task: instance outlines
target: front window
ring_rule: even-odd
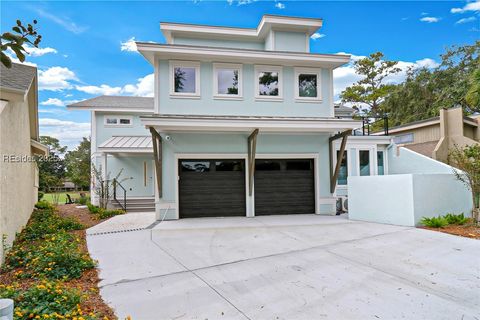
[[[242,72],[241,65],[218,64],[214,64],[214,96],[221,98],[237,98],[242,96],[242,85]]]
[[[300,68],[295,68],[295,95],[296,99],[305,101],[312,100],[317,101],[321,99],[320,94],[320,72],[318,69]]]
[[[384,175],[385,171],[384,160],[384,151],[377,151],[377,161],[378,171],[378,175]]]
[[[337,184],[340,185],[347,185],[348,175],[348,168],[347,151],[344,151],[343,156],[342,160],[341,158],[341,163],[337,180]],[[337,162],[340,156],[340,152],[341,151],[337,150]]]
[[[281,68],[277,67],[256,67],[256,97],[262,99],[282,99],[282,88],[281,90],[282,83],[282,79]]]
[[[199,90],[199,77],[200,67],[199,63],[191,62],[172,62],[171,67],[171,95],[184,96],[198,96],[200,91]]]
[[[370,151],[368,150],[360,150],[359,153],[359,162],[360,176],[369,176],[370,174]]]
[[[132,123],[132,117],[128,116],[110,115],[109,116],[105,116],[105,120],[104,122],[105,126],[130,126]]]

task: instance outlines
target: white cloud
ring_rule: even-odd
[[[364,56],[351,55],[351,61],[348,65],[344,66],[334,69],[333,73],[334,77],[334,91],[335,99],[337,100],[340,93],[348,87],[362,78],[360,75],[356,74],[352,62],[366,57]],[[440,66],[435,60],[428,58],[422,59],[414,62],[400,61],[398,62],[397,67],[402,70],[397,74],[388,76],[385,80],[389,83],[399,83],[405,80],[406,76],[406,71],[410,68],[420,68],[424,67],[429,68],[434,68]],[[341,52],[338,54],[349,54],[347,53]]]
[[[64,104],[63,101],[57,98],[49,98],[45,101],[40,102],[40,105],[48,105],[57,106],[61,107],[65,105]]]
[[[476,17],[475,17],[471,16],[473,17],[463,18],[461,19],[456,22],[456,24],[463,24],[471,22],[476,21]]]
[[[55,66],[56,67],[51,67],[45,70],[38,70],[38,78],[39,90],[59,91],[72,88],[70,81],[78,81],[78,79],[74,72],[65,67],[61,67]]]
[[[42,135],[46,135],[54,137],[60,140],[61,145],[67,145],[70,150],[80,142],[83,137],[90,137],[90,122],[82,123],[80,122],[68,121],[50,118],[39,118],[40,134]]]
[[[31,46],[25,46],[26,51],[27,51],[29,56],[36,57],[42,56],[46,54],[52,53],[56,54],[57,52],[57,50],[53,48],[49,47],[42,48],[38,48]]]
[[[130,94],[136,96],[144,96],[153,97],[154,93],[154,75],[153,73],[141,78],[139,78],[137,84],[126,84],[122,90],[122,92]]]
[[[277,2],[275,5],[276,8],[281,9],[285,9],[285,4],[281,3],[282,2]]]
[[[61,18],[59,14],[52,14],[41,9],[37,8],[35,11],[41,16],[54,22],[61,26],[68,31],[69,31],[75,34],[80,34],[87,30],[88,28],[84,26],[80,26],[78,25],[69,18],[64,15],[63,14]]]
[[[238,7],[239,6],[250,4],[259,0],[227,0],[228,4],[231,5],[236,2]]]
[[[64,106],[78,102],[80,100],[63,100],[56,98],[49,98],[45,101],[40,102],[40,105],[51,106],[63,107]]]
[[[453,8],[449,11],[452,13],[462,13],[470,11],[476,12],[480,12],[480,0],[475,0],[477,1],[470,2],[466,4],[463,8]]]
[[[147,75],[144,77],[137,79],[137,83],[133,84],[127,84],[121,88],[120,86],[114,87],[104,84],[97,86],[90,85],[84,86],[79,85],[75,86],[75,89],[89,94],[98,95],[122,95],[124,94],[136,96],[145,96],[152,97],[154,93],[154,73]]]
[[[133,52],[137,52],[137,47],[135,43],[135,37],[131,37],[131,38],[124,42],[122,42],[120,43],[121,47],[120,46],[121,51]]]
[[[81,86],[79,85],[75,86],[75,89],[89,94],[98,95],[117,95],[121,93],[123,88],[119,87],[112,87],[108,85],[104,84],[98,86],[89,85],[85,86]]]
[[[313,34],[312,34],[310,38],[314,40],[316,40],[322,38],[326,36],[325,34],[315,33]]]
[[[441,18],[435,17],[424,17],[420,19],[420,21],[430,23],[434,23],[439,22]]]

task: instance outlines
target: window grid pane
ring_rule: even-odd
[[[196,69],[192,67],[174,67],[174,91],[180,93],[196,93],[196,86],[195,82],[196,74]]]
[[[235,69],[219,69],[217,72],[217,94],[234,95],[238,95],[239,93],[238,89],[239,77],[239,70]]]
[[[359,161],[360,169],[360,176],[369,176],[370,174],[370,154],[369,150],[360,150],[359,153],[360,163]]]
[[[298,91],[299,97],[316,98],[317,96],[317,75],[315,74],[299,74],[298,79],[298,86],[299,84]]]
[[[258,76],[259,86],[259,95],[264,96],[279,96],[278,79],[279,75],[278,72],[260,72]]]
[[[337,180],[337,184],[340,185],[347,185],[348,177],[348,168],[347,151],[345,151],[343,155],[343,157],[341,161],[341,164]],[[339,149],[338,151],[337,149],[337,159],[339,159],[340,153]]]

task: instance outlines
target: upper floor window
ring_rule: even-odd
[[[308,101],[317,101],[321,100],[320,83],[320,70],[311,68],[295,68],[295,97],[297,100]]]
[[[132,117],[130,116],[120,116],[112,115],[114,116],[106,115],[104,118],[104,122],[105,126],[131,126],[132,124]]]
[[[200,65],[198,62],[180,61],[172,61],[170,64],[170,94],[174,96],[185,97],[200,97]]]
[[[283,98],[282,85],[283,87],[282,78],[282,68],[273,66],[256,66],[255,69],[256,90],[255,97],[258,99],[265,99],[280,100]]]
[[[214,97],[219,98],[233,98],[233,99],[242,97],[242,66],[233,64],[213,64],[214,70],[214,77],[213,81],[214,85]]]

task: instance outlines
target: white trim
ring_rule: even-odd
[[[334,84],[333,80],[330,80],[329,84],[330,88],[329,96],[330,100],[329,102],[330,106],[329,105],[331,113],[330,114],[331,117],[335,117],[335,113],[334,94]],[[329,79],[334,79],[333,70],[333,68],[330,68],[329,71]]]
[[[309,53],[310,51],[310,37],[308,33],[304,34],[306,35],[306,50],[305,52]]]
[[[255,65],[254,69],[255,93],[255,100],[262,101],[283,101],[283,67],[281,66],[259,65]],[[278,75],[278,96],[268,96],[259,94],[259,72],[276,72]]]
[[[335,68],[344,65],[350,61],[350,55],[285,52],[281,51],[258,50],[238,49],[200,46],[172,45],[153,43],[146,43],[136,42],[138,50],[153,66],[155,57],[167,60],[176,59],[225,62],[232,63],[265,64],[273,64],[285,66],[299,66],[310,67]]]
[[[199,118],[191,117],[187,118],[183,117],[151,117],[141,118],[142,124],[146,126],[154,126],[159,132],[190,131],[239,132],[250,132],[256,128],[258,128],[263,132],[330,132],[346,130],[356,128],[360,125],[360,121],[349,119],[334,119],[330,118],[320,119],[271,119],[239,118],[223,119]]]
[[[317,68],[311,68],[296,67],[294,70],[294,92],[295,100],[303,102],[309,102],[318,103],[322,102],[322,94],[321,89],[322,91],[321,78],[321,69]],[[317,97],[300,97],[299,92],[299,75],[301,74],[316,75],[317,79]]]
[[[213,77],[213,99],[239,100],[243,100],[243,64],[213,63],[213,73],[212,71]],[[238,70],[238,94],[222,94],[218,93],[218,70]]]
[[[107,127],[133,127],[133,116],[123,115],[109,115],[105,114],[104,116],[103,114],[104,122],[104,126]],[[107,123],[107,119],[116,119],[118,123],[112,124]],[[121,125],[120,120],[129,120],[129,124],[122,124]]]
[[[154,64],[154,113],[156,114],[160,114],[160,91],[159,70],[159,64],[157,59],[155,59]]]
[[[186,159],[240,159],[244,160],[245,170],[245,187],[246,201],[245,205],[246,210],[245,215],[247,217],[253,216],[249,211],[251,198],[254,198],[254,194],[250,197],[248,193],[249,182],[248,165],[248,155],[243,153],[230,154],[218,153],[175,153],[174,156],[175,166],[174,175],[175,183],[174,181],[175,193],[175,219],[180,219],[179,216],[179,160]]]
[[[155,112],[154,108],[150,109],[142,109],[126,108],[104,107],[85,107],[67,106],[68,111],[69,110],[87,110],[101,112],[114,112],[118,114],[127,113],[129,114],[134,113],[151,114]]]
[[[94,110],[92,110],[91,113],[91,138],[90,136],[91,144],[91,157],[94,153],[95,154],[97,147],[96,143],[97,139],[96,138],[96,134],[97,130],[96,125],[97,124],[96,114]]]
[[[168,63],[170,64],[169,73],[169,87],[170,97],[175,98],[200,98],[200,62],[196,61],[184,61],[172,60]],[[174,69],[178,67],[189,68],[195,68],[195,92],[191,93],[192,92],[175,92],[174,77]]]

